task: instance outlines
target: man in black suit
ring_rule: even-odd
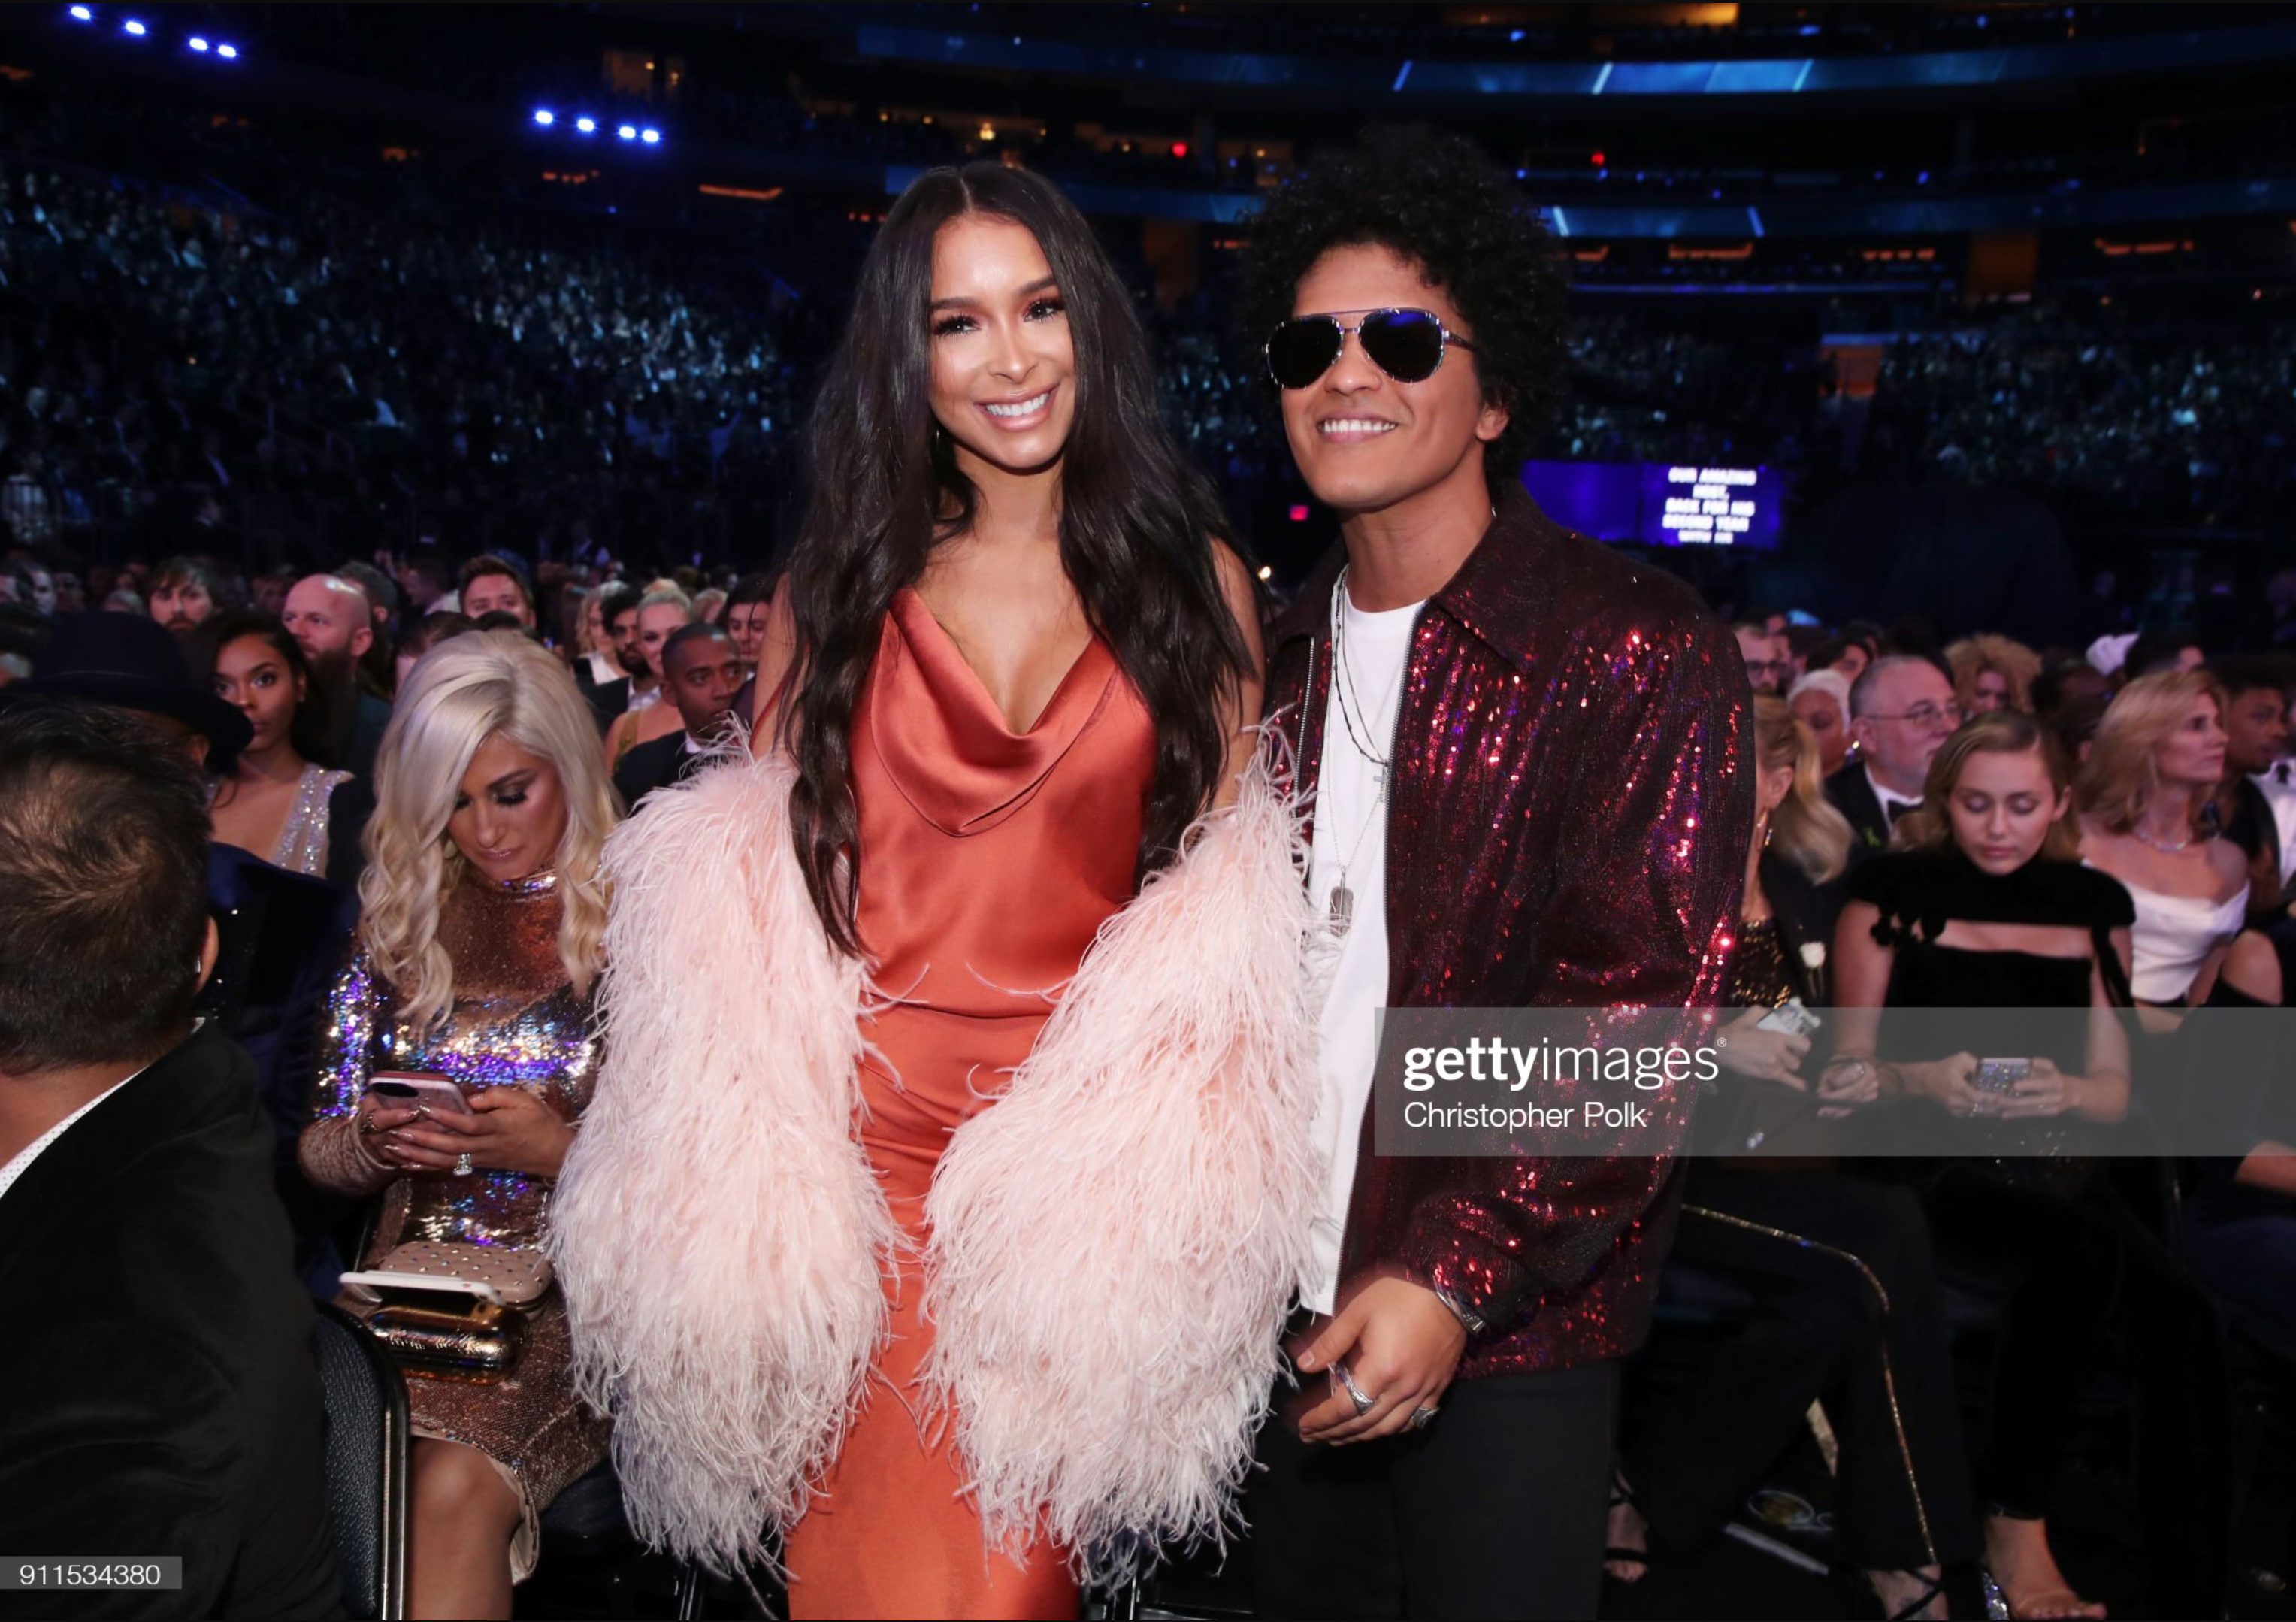
[[[2285,831],[2273,803],[2274,771],[2280,766],[2290,739],[2288,708],[2278,662],[2251,658],[2214,659],[2207,668],[2224,692],[2223,727],[2226,734],[2226,775],[2213,799],[2221,833],[2247,856],[2251,878],[2250,922],[2254,928],[2265,926],[2286,911],[2288,875],[2281,864]]]
[[[709,751],[726,738],[744,677],[737,645],[727,632],[713,624],[695,623],[681,627],[664,642],[661,653],[665,694],[678,708],[685,729],[630,749],[614,773],[614,782],[626,805],[634,812],[647,795],[689,777],[709,757]]]
[[[1827,778],[1826,797],[1850,823],[1855,837],[1848,858],[1852,868],[1889,847],[1892,827],[1899,816],[1920,805],[1929,766],[1944,741],[1960,725],[1961,717],[1949,676],[1936,662],[1923,656],[1888,655],[1870,665],[1852,684],[1849,705],[1850,732],[1857,753]]]
[[[342,1615],[326,1509],[321,1397],[310,1357],[311,1310],[292,1276],[288,1225],[271,1188],[273,1135],[242,1053],[192,1015],[218,946],[206,897],[207,815],[197,772],[127,712],[67,700],[0,709],[0,939],[38,946],[0,953],[0,1298],[10,1304],[0,1363],[0,1522],[13,1550],[47,1554],[182,1557],[182,1591],[102,1601],[104,1615],[324,1618]],[[86,1593],[10,1593],[0,1608],[7,1615],[93,1615]]]

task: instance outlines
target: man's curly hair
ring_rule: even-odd
[[[1554,414],[1563,369],[1565,279],[1551,238],[1533,209],[1480,148],[1464,136],[1420,126],[1368,127],[1353,146],[1317,153],[1302,174],[1273,199],[1251,224],[1243,294],[1245,336],[1255,345],[1292,313],[1296,285],[1326,251],[1337,247],[1376,242],[1418,264],[1431,282],[1445,290],[1467,324],[1475,348],[1464,355],[1475,367],[1487,402],[1507,407],[1510,425],[1486,450],[1486,468],[1493,481],[1510,480]]]

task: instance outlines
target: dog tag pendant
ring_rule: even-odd
[[[1351,889],[1343,882],[1332,889],[1329,898],[1329,918],[1334,934],[1342,936],[1347,933],[1351,924],[1355,897]]]

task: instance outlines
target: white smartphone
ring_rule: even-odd
[[[438,1074],[388,1071],[373,1073],[366,1089],[393,1105],[420,1104],[436,1111],[447,1111],[467,1116],[473,1113],[459,1085],[447,1077]]]
[[[500,1293],[492,1284],[447,1275],[375,1270],[342,1273],[338,1282],[357,1298],[369,1302],[380,1299],[381,1291],[387,1290],[474,1297],[497,1306],[503,1301]]]

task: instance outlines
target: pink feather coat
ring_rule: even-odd
[[[1202,818],[1179,859],[1105,924],[1004,1096],[955,1133],[928,1195],[927,1302],[935,1325],[927,1396],[954,1433],[990,1536],[1012,1544],[1046,1531],[1087,1560],[1164,1538],[1222,1535],[1278,1364],[1278,1334],[1304,1262],[1319,1179],[1308,1140],[1317,1099],[1316,1030],[1305,946],[1318,927],[1300,881],[1298,822],[1264,760],[1247,772],[1237,804]],[[838,1448],[886,1321],[882,1274],[895,1227],[852,1129],[868,988],[861,964],[830,949],[795,863],[788,812],[792,768],[775,755],[730,761],[658,796],[609,839],[603,1062],[593,1103],[553,1200],[550,1242],[570,1310],[579,1387],[615,1418],[614,1454],[632,1524],[644,1538],[717,1569],[766,1558],[765,1534],[793,1523]],[[663,949],[674,940],[709,940],[717,949],[689,958]]]

